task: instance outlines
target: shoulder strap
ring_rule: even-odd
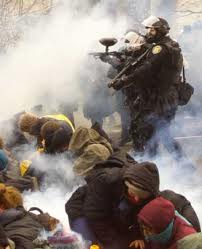
[[[183,79],[183,83],[186,83],[186,81],[185,68],[183,64],[182,77],[183,75],[182,81]]]
[[[43,214],[43,212],[40,208],[36,207],[31,207],[28,211],[28,212],[37,211],[41,214]]]

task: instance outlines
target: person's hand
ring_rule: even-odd
[[[128,80],[128,77],[125,75],[124,74],[121,78],[121,79],[125,84]]]
[[[114,83],[112,87],[116,90],[118,91],[119,90],[124,86],[124,81],[123,83],[122,79],[120,79],[116,81],[115,84]]]
[[[128,79],[128,77],[124,75],[122,77],[115,82],[116,83],[112,85],[114,86],[112,86],[115,90],[119,90],[124,87],[125,84],[126,86]]]
[[[130,248],[145,249],[145,244],[143,240],[136,240],[132,242],[131,242],[129,246]]]
[[[11,249],[10,246],[7,246],[3,249]]]

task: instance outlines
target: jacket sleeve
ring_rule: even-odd
[[[161,65],[166,58],[168,54],[168,52],[166,48],[161,46],[161,51],[155,54],[151,51],[152,54],[153,55],[144,60],[144,61],[140,66],[133,70],[131,74],[127,76],[127,83],[131,83],[136,80],[142,81],[140,80],[146,77],[144,76],[147,75],[148,79],[150,75],[151,76],[156,72],[157,74],[159,70]]]
[[[166,191],[162,191],[160,195],[173,203],[177,211],[191,223],[198,233],[199,232],[201,231],[199,220],[195,211],[191,204],[184,196],[174,192],[175,191],[168,190],[164,190]]]
[[[2,226],[0,224],[0,247],[5,247],[9,245],[7,237],[4,231]]]
[[[80,187],[72,194],[72,195],[65,205],[65,209],[69,219],[70,225],[71,227],[71,222],[75,219],[79,217],[83,216],[83,204],[85,199],[86,191],[87,186],[85,185]]]

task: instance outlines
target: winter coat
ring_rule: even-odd
[[[170,200],[174,205],[176,210],[191,223],[198,233],[199,232],[201,231],[199,220],[190,202],[183,196],[170,190],[159,191],[159,178],[158,171],[157,167],[153,164],[149,163],[141,163],[137,165],[136,166],[135,170],[132,168],[128,168],[125,173],[123,177],[124,180],[130,180],[134,182],[136,182],[142,186],[142,188],[148,191],[152,194],[152,198],[141,205],[139,206],[133,206],[130,211],[130,212],[133,217],[136,216],[143,207],[146,204],[151,200],[157,196],[161,196],[168,200]],[[131,216],[128,214],[124,214],[124,217],[128,216],[127,217],[129,227],[131,224]],[[137,228],[138,224],[137,220],[133,222],[133,226]]]
[[[185,237],[177,242],[177,249],[201,249],[202,247],[202,233],[194,233],[196,234],[189,235]]]
[[[137,163],[135,161],[129,158],[125,161],[124,161],[117,157],[111,157],[106,161],[96,165],[95,169],[91,171],[85,179],[87,184],[76,190],[66,204],[66,209],[69,219],[71,228],[77,232],[81,232],[84,238],[99,242],[104,248],[108,248],[110,245],[110,249],[121,248],[125,244],[122,236],[120,236],[121,231],[116,221],[113,216],[114,209],[118,204],[123,192],[123,186],[122,177],[126,166]],[[85,217],[85,224],[81,223],[82,217]],[[79,229],[79,223],[81,227]]]
[[[17,249],[34,249],[33,240],[37,238],[43,228],[37,220],[36,215],[30,213],[26,211],[22,208],[17,208],[15,209],[9,209],[5,211],[0,214],[0,223],[2,226],[8,238],[15,242],[16,248]]]
[[[177,244],[178,241],[191,234],[197,233],[191,224],[179,217],[175,213],[175,208],[173,204],[169,201],[161,197],[157,197],[157,198],[153,200],[143,207],[143,208],[138,215],[138,220],[142,222],[146,225],[152,228],[152,229],[157,235],[161,234],[161,239],[165,240],[163,244],[159,242],[156,242],[149,240],[147,247],[149,249],[178,249]],[[173,227],[169,228],[170,224]],[[162,235],[163,231],[165,235]],[[167,230],[167,232],[164,231]],[[173,221],[173,226],[172,224]]]
[[[34,188],[34,181],[32,177],[28,176],[24,177],[13,175],[11,173],[7,172],[0,172],[0,183],[4,183],[4,184],[12,186],[16,188],[21,192],[23,192],[25,190],[33,190]]]
[[[87,184],[78,188],[72,195],[66,204],[66,211],[71,221],[83,215],[88,217],[90,219],[94,217],[97,219],[108,217],[106,216],[113,211],[107,210],[113,206],[109,203],[112,201],[111,197],[116,203],[118,199],[119,200],[123,190],[122,179],[125,168],[136,163],[134,160],[129,157],[129,155],[124,155],[118,152],[112,155],[109,159],[96,165],[95,167],[85,178]],[[114,192],[114,197],[110,196]]]
[[[181,50],[178,43],[174,41],[168,36],[166,36],[159,42],[151,48],[149,50],[142,63],[134,70],[128,75],[127,80],[128,84],[134,82],[134,88],[139,89],[140,93],[139,96],[141,100],[141,111],[146,113],[150,113],[152,112],[161,117],[166,117],[172,114],[176,109],[178,105],[178,90],[176,86],[180,83],[180,75],[182,68],[183,61],[182,57]]]
[[[113,151],[113,149],[110,143],[105,137],[101,135],[95,130],[82,127],[79,127],[72,136],[69,146],[69,151],[70,151],[76,156],[76,160],[74,162],[74,169],[75,173],[79,175],[83,175],[92,170],[94,166],[98,163],[106,160],[109,158]]]
[[[70,198],[66,204],[66,211],[70,219],[70,223],[80,217],[86,217],[91,226],[92,230],[101,241],[106,240],[111,237],[115,238],[114,232],[116,228],[119,231],[115,234],[119,237],[119,241],[116,236],[117,242],[125,240],[127,245],[135,238],[140,239],[142,238],[137,220],[137,216],[141,209],[151,200],[162,194],[159,191],[159,177],[158,170],[155,164],[146,162],[138,164],[129,158],[124,160],[115,157],[111,157],[106,161],[97,165],[91,173],[86,178],[87,184],[84,186],[79,188]],[[172,191],[163,191],[162,193],[166,193],[168,198],[172,199],[176,209],[179,213],[190,221],[199,232],[201,230],[197,216],[188,200],[184,197]],[[149,191],[152,195],[150,199],[138,206],[135,206],[126,199],[126,190],[122,180],[130,179],[139,183],[144,189]],[[109,225],[113,228],[111,234],[109,230]]]

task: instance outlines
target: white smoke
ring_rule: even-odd
[[[28,109],[37,104],[44,104],[48,110],[57,108],[61,101],[73,101],[80,102],[81,98],[85,89],[87,82],[81,80],[80,74],[85,72],[85,70],[89,69],[89,75],[94,75],[93,66],[89,68],[87,64],[87,53],[96,50],[103,51],[103,48],[97,42],[100,37],[109,36],[121,37],[126,30],[127,26],[126,21],[127,17],[123,14],[116,19],[109,18],[109,14],[113,9],[106,2],[97,4],[92,10],[86,10],[80,15],[79,10],[72,6],[72,1],[67,0],[60,3],[51,14],[43,17],[39,20],[38,24],[31,27],[27,27],[24,37],[15,48],[10,49],[6,54],[0,57],[0,69],[1,67],[0,79],[1,83],[0,88],[2,95],[0,101],[1,109],[0,114],[2,119],[6,118],[12,114],[21,110]],[[71,182],[71,186],[66,188],[56,185],[50,187],[41,192],[33,193],[25,193],[25,206],[28,207],[36,206],[56,217],[60,219],[64,225],[68,226],[68,219],[63,206],[73,190],[72,183],[74,179],[71,169],[62,159],[57,159],[56,164],[63,173],[66,172],[66,180]],[[170,165],[174,165],[174,162],[168,157],[162,157],[156,161],[160,169],[162,190],[167,188],[183,194],[192,202],[202,221],[202,214],[200,209],[201,203],[201,195],[202,191],[200,185],[192,182],[178,181],[179,180],[170,169]],[[50,163],[47,168],[47,162],[39,164],[43,169],[48,170],[54,165]],[[193,145],[190,154],[195,150],[194,143]],[[185,127],[184,121],[181,130]],[[179,178],[185,177],[183,173]],[[194,60],[196,65],[199,60]],[[108,9],[108,13],[106,15],[106,9]]]
[[[6,116],[11,113],[26,109],[36,104],[44,104],[50,108],[51,106],[56,108],[58,104],[61,100],[66,101],[74,101],[78,102],[82,95],[83,88],[87,82],[79,82],[79,75],[86,67],[85,63],[88,52],[92,49],[102,49],[98,44],[99,38],[106,36],[116,36],[124,33],[125,29],[125,21],[121,18],[115,23],[106,17],[100,6],[87,16],[82,17],[75,13],[70,7],[72,1],[60,1],[60,5],[54,9],[50,15],[44,16],[40,19],[37,25],[27,28],[23,39],[18,44],[16,48],[11,49],[4,55],[0,57],[1,74],[0,79],[2,83],[0,89],[3,94],[0,101],[1,106],[6,108],[1,108],[1,116]]]

